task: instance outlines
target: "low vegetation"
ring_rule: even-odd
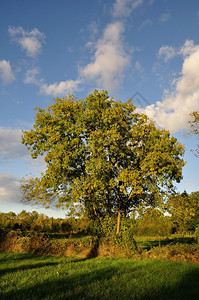
[[[127,240],[121,241],[120,238],[116,239],[105,239],[99,240],[96,237],[90,236],[67,238],[54,238],[42,233],[33,233],[23,236],[22,231],[11,231],[7,234],[1,236],[0,247],[1,252],[7,252],[24,253],[44,255],[52,255],[62,257],[77,257],[81,258],[104,257],[126,257],[136,259],[142,259],[151,258],[178,261],[188,261],[194,263],[199,263],[199,248],[194,235],[182,237],[178,235],[173,235],[166,239],[160,236],[154,237],[149,236],[147,237],[137,237],[130,241]]]
[[[0,253],[0,299],[65,299],[162,299],[198,299],[198,288],[199,266],[194,264],[157,260],[131,260],[123,258],[97,258],[91,259],[63,258],[22,254]]]
[[[0,251],[9,251],[23,253],[46,255],[54,255],[62,257],[79,257],[84,258],[97,257],[130,257],[138,259],[153,258],[180,261],[187,261],[195,263],[199,263],[198,228],[194,233],[194,224],[198,224],[198,220],[194,217],[187,222],[185,228],[187,233],[181,231],[181,226],[174,222],[172,217],[164,216],[158,209],[149,208],[141,212],[137,219],[133,217],[121,220],[120,233],[116,234],[117,219],[107,217],[96,223],[91,222],[85,217],[78,218],[54,219],[35,212],[30,213],[23,211],[17,215],[13,213],[0,213],[0,224],[2,229],[0,231]]]

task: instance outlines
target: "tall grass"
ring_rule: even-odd
[[[138,299],[142,300],[147,299],[184,299],[199,299],[199,266],[185,262],[181,263],[177,262],[156,260],[149,259],[143,260],[133,260],[122,258],[98,258],[88,259],[66,258],[30,255],[26,254],[0,253],[0,299],[21,299],[85,299]]]

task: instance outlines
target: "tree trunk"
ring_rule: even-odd
[[[118,235],[120,231],[120,222],[121,214],[120,210],[118,210],[117,223],[117,229],[116,234]]]

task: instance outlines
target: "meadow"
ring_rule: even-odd
[[[65,258],[14,253],[0,253],[0,299],[66,299],[152,299],[184,299],[198,299],[199,291],[199,265],[186,262],[178,262],[150,259],[136,260],[124,258],[94,258],[90,259],[72,258]]]
[[[0,300],[20,299],[18,300],[39,299],[135,299],[140,300],[161,299],[184,299],[199,299],[199,248],[197,236],[197,232],[193,233],[189,232],[183,235],[176,233],[167,235],[136,235],[131,239],[126,235],[116,237],[109,235],[100,240],[95,236],[82,231],[72,232],[45,232],[29,230],[12,229],[17,224],[13,222],[8,228],[0,230]],[[136,240],[136,248],[133,241]]]

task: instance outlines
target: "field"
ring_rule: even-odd
[[[199,265],[186,262],[178,262],[148,259],[140,260],[135,260],[124,258],[99,258],[85,259],[30,255],[28,254],[0,253],[0,299],[40,299],[141,299],[178,299],[190,299],[194,300],[199,298]]]

